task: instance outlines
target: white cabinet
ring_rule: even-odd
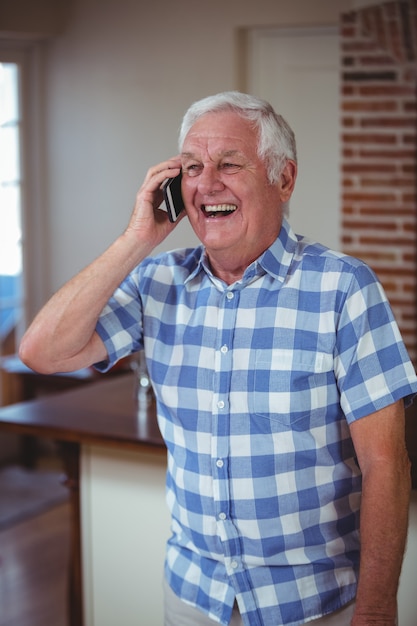
[[[163,566],[166,540],[169,536],[169,514],[165,502],[166,450],[149,447],[149,451],[121,450],[117,448],[90,446],[83,446],[81,460],[81,495],[85,626],[161,626],[163,622],[163,596],[162,592]]]

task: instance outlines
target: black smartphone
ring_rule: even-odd
[[[166,207],[169,219],[172,223],[176,222],[181,212],[184,208],[184,204],[181,193],[181,186],[182,172],[178,176],[165,180],[162,187]]]

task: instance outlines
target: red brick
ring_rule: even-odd
[[[385,159],[389,162],[394,160],[397,162],[400,160],[413,160],[414,162],[416,156],[414,151],[401,149],[395,150],[377,150],[362,148],[359,152],[359,156],[364,159],[371,158],[378,158]]]
[[[370,41],[361,39],[363,40],[359,40],[343,41],[343,39],[341,43],[341,47],[342,53],[349,53],[372,52],[376,50],[376,47],[374,43]]]
[[[410,245],[410,239],[399,236],[396,237],[392,236],[387,238],[385,234],[382,238],[374,237],[360,234],[359,241],[360,245],[365,247],[371,245],[389,245],[401,247],[406,247]]]
[[[397,136],[394,134],[380,133],[344,133],[342,136],[342,140],[347,143],[366,144],[366,143],[373,144],[378,144],[395,145],[397,142]]]
[[[416,123],[415,119],[411,117],[374,117],[370,118],[363,118],[360,123],[361,127],[365,128],[376,127],[384,129],[387,128],[414,128]]]
[[[352,101],[346,100],[341,103],[341,107],[343,111],[356,112],[394,112],[398,111],[398,103],[394,100],[354,100]]]
[[[397,199],[396,194],[391,194],[387,192],[382,194],[370,193],[364,193],[361,189],[361,191],[354,193],[355,192],[344,193],[342,197],[344,201],[351,202],[374,202],[372,203],[386,202],[395,203]]]
[[[382,222],[375,220],[371,222],[360,221],[356,220],[348,220],[346,219],[342,221],[342,227],[360,233],[368,230],[375,233],[379,231],[393,231],[397,230],[397,226],[392,222]]]
[[[380,178],[361,178],[361,187],[376,187],[381,188],[388,187],[407,188],[408,186],[412,186],[414,182],[411,178],[389,177],[384,176]]]
[[[399,268],[391,266],[382,266],[378,268],[378,277],[398,277],[399,272]],[[413,277],[415,273],[415,269],[411,268],[407,269],[408,268],[401,267],[400,269],[401,273],[401,277]]]
[[[347,38],[351,37],[355,34],[355,30],[354,27],[350,26],[344,26],[341,30],[341,36],[343,37],[347,37]]]
[[[390,96],[412,96],[413,92],[413,85],[399,85],[395,84],[387,85],[388,84],[374,85],[372,84],[368,86],[366,85],[360,85],[358,88],[359,94],[366,97],[385,96],[385,97]]]
[[[355,94],[356,93],[356,89],[354,86],[342,84],[341,89],[342,95],[346,96],[350,96]]]
[[[415,212],[415,207],[405,208],[398,208],[396,205],[395,208],[392,204],[389,206],[384,208],[384,207],[380,205],[376,207],[360,207],[360,214],[366,216],[372,216],[376,218],[379,216],[384,216],[391,215],[397,217],[406,217],[413,216]]]
[[[373,252],[368,250],[366,253],[368,263],[372,264],[378,261],[381,261],[387,263],[395,264],[397,260],[396,254],[387,252]]]
[[[404,103],[403,104],[403,109],[405,113],[416,112],[417,112],[417,99],[413,101],[408,101]]]
[[[341,237],[345,251],[365,260],[375,267],[391,301],[407,346],[413,350],[412,357],[417,360],[417,309],[416,304],[417,262],[416,168],[417,144],[417,89],[417,0],[402,2],[396,0],[353,11],[341,19],[343,25],[341,43],[344,71],[341,86],[341,110],[344,115],[341,143],[342,201],[342,228]],[[402,39],[404,31],[402,22],[404,10],[409,11],[407,26],[413,33],[414,48],[410,50]],[[366,131],[361,133],[346,132],[348,128],[355,128],[355,123]],[[343,78],[353,79],[347,85]],[[364,129],[376,131],[370,133]]]
[[[363,161],[359,161],[352,163],[346,163],[342,164],[342,172],[345,174],[351,173],[350,174],[356,173],[358,174],[373,173],[380,173],[395,174],[397,169],[396,163],[391,163],[387,162],[383,163],[367,163]]]
[[[375,66],[379,66],[383,65],[387,66],[396,65],[395,60],[390,56],[377,54],[379,55],[372,55],[363,56],[359,57],[359,61],[362,65]]]

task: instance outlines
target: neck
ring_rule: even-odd
[[[244,273],[249,266],[264,253],[275,240],[279,233],[278,229],[278,233],[272,232],[269,238],[265,238],[261,244],[253,239],[249,245],[234,246],[229,248],[221,249],[217,249],[212,247],[206,248],[207,257],[212,271],[214,275],[229,285],[241,279]]]
[[[259,257],[262,252],[253,257],[248,257],[239,262],[239,260],[235,258],[225,258],[221,254],[222,258],[207,251],[207,255],[211,270],[215,276],[223,281],[228,285],[230,285],[241,279],[248,266]]]

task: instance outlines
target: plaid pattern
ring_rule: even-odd
[[[336,610],[355,596],[359,557],[358,521],[362,480],[349,434],[350,422],[417,392],[417,380],[380,284],[364,263],[295,236],[285,220],[279,238],[246,272],[242,280],[228,287],[211,274],[203,249],[177,251],[144,261],[123,283],[102,313],[97,329],[107,347],[110,362],[97,366],[103,369],[129,353],[144,347],[158,403],[158,421],[168,449],[167,498],[172,515],[172,536],[167,547],[166,576],[174,592],[221,624],[228,624],[236,596],[245,625],[300,624]]]

